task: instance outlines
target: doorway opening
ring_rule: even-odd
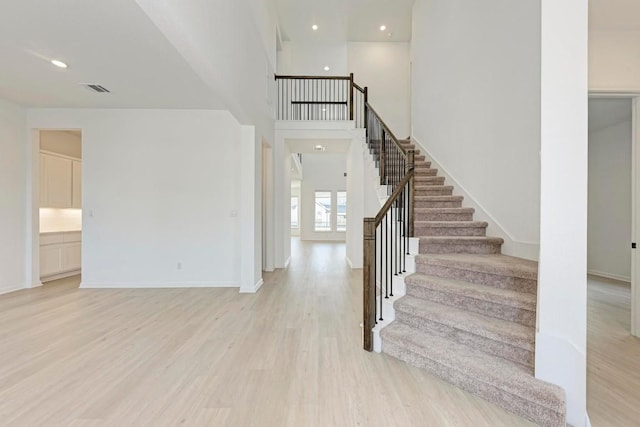
[[[34,222],[38,225],[34,228],[33,267],[34,276],[45,286],[79,286],[81,281],[82,259],[82,134],[80,130],[42,130],[35,131],[33,170],[34,186],[37,190],[38,198],[34,198]]]

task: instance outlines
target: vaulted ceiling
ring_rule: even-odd
[[[297,41],[409,41],[411,37],[411,17],[414,0],[276,0],[281,30],[283,39]],[[314,24],[319,26],[317,32],[311,29]],[[386,26],[386,31],[380,31],[381,24]]]

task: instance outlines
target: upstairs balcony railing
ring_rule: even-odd
[[[368,89],[354,83],[354,75],[345,76],[326,77],[320,76],[276,76],[277,89],[277,120],[302,121],[354,121],[355,127],[366,129],[366,144],[378,168],[380,176],[380,185],[386,186],[389,197],[375,218],[365,218],[363,239],[364,255],[363,288],[363,347],[370,352],[373,348],[373,330],[377,323],[383,320],[383,300],[393,297],[396,278],[405,272],[409,253],[409,238],[413,236],[414,174],[414,150],[406,149],[368,102]]]
[[[357,127],[361,128],[365,127],[364,111],[366,100],[366,90],[354,83],[353,73],[348,76],[284,76],[276,75],[277,110],[276,115],[276,120],[307,121],[313,120],[330,121],[339,121],[354,120]]]

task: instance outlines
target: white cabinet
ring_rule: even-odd
[[[81,162],[73,159],[48,153],[40,153],[40,207],[55,208],[81,208]]]
[[[79,274],[81,267],[81,231],[71,231],[69,232],[41,233],[40,238],[40,276],[42,281],[47,281]]]

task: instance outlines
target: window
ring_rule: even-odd
[[[295,229],[299,228],[299,200],[298,196],[292,196],[291,199],[291,228]]]
[[[331,231],[332,229],[331,221],[332,209],[332,196],[331,192],[325,191],[315,191],[315,231]]]
[[[336,214],[337,222],[336,227],[337,231],[346,231],[347,219],[346,214],[347,216],[347,195],[346,191],[337,191],[337,210]]]

